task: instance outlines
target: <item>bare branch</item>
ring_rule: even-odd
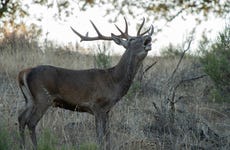
[[[143,72],[142,74],[144,75],[147,71],[153,67],[157,62],[158,61],[153,62],[151,65],[147,66],[147,67]]]
[[[172,73],[172,74],[168,80],[169,81],[173,78],[181,63],[184,57],[186,52],[190,49],[192,41],[193,41],[193,36],[195,29],[195,27],[191,32],[191,34],[189,38],[188,39],[188,44],[186,48],[184,48],[185,46],[185,44],[183,45],[184,51],[183,49],[183,53],[182,53],[180,58],[178,62],[176,67]]]
[[[186,8],[181,8],[176,14],[167,19],[168,22],[171,22],[172,21],[182,13],[185,9]]]
[[[160,112],[160,110],[158,106],[157,106],[155,102],[152,102],[153,105],[157,112]]]
[[[208,75],[204,74],[199,76],[198,76],[186,79],[182,79],[177,85],[175,85],[173,92],[173,94],[171,100],[168,101],[175,103],[174,104],[178,102],[174,100],[177,88],[182,84],[186,82],[194,81],[205,77]]]

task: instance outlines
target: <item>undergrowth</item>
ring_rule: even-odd
[[[204,71],[208,74],[215,84],[215,89],[212,90],[213,101],[222,102],[230,102],[230,50],[230,25],[225,27],[225,29],[221,32],[219,34],[215,40],[213,41],[208,40],[210,39],[205,38],[200,44],[200,51],[202,52],[203,56],[201,57],[201,61],[204,67]]]
[[[8,131],[6,126],[5,125],[1,123],[0,126],[0,150],[11,150],[13,148],[14,150],[14,147],[12,147],[16,144],[14,144],[12,139],[11,138],[9,131]]]

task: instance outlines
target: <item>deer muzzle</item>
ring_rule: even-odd
[[[149,36],[148,35],[144,42],[144,46],[146,51],[150,51],[151,49],[151,44],[152,38]]]

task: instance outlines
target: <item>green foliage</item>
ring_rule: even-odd
[[[55,146],[56,142],[57,144],[57,139],[55,137],[52,133],[52,132],[47,129],[45,129],[40,136],[38,143],[38,150],[53,150]]]
[[[200,48],[201,52],[205,55],[201,58],[201,62],[202,62],[204,66],[204,70],[210,77],[214,82],[216,87],[215,91],[213,91],[213,93],[214,97],[218,98],[217,101],[226,101],[230,102],[230,51],[230,26],[226,26],[223,32],[219,33],[218,37],[211,45],[209,40],[205,39],[200,43]]]
[[[62,146],[61,150],[98,150],[98,148],[97,144],[93,143],[84,143],[80,145],[66,145],[66,144]]]
[[[129,14],[134,17],[141,16],[145,14],[153,16],[155,20],[161,19],[163,18],[168,21],[172,20],[181,14],[185,13],[188,14],[196,14],[203,15],[206,19],[211,14],[216,16],[225,18],[227,16],[230,5],[226,0],[221,2],[215,0],[213,1],[201,0],[197,1],[193,0],[179,1],[154,1],[138,0],[140,1],[132,0],[128,0],[130,1],[124,0],[119,1],[101,0],[98,1],[94,0],[79,0],[78,4],[81,10],[87,11],[90,7],[102,7],[106,9],[104,13],[106,15],[111,14],[117,16],[121,15],[119,14],[125,15]],[[52,8],[57,7],[58,11],[55,16],[62,16],[62,18],[70,15],[73,11],[74,5],[70,5],[76,2],[73,0],[69,0],[68,2],[64,1],[54,1],[40,0],[36,0],[35,3],[48,8]],[[115,17],[110,20],[117,19]],[[108,7],[112,5],[115,7]],[[198,16],[197,19],[201,19]],[[21,5],[23,4],[17,2]]]
[[[22,2],[17,0],[18,1],[12,0],[1,0],[0,7],[0,18],[3,19],[4,17],[9,19],[8,17],[10,16],[11,18],[10,19],[16,18],[16,14],[21,17],[23,17],[28,16],[28,12],[26,11],[26,7],[21,7],[23,6]],[[0,23],[2,21],[1,19]]]
[[[95,56],[94,54],[94,58],[95,66],[97,68],[103,69],[111,67],[111,63],[112,57],[111,57],[107,47],[106,47],[104,44],[102,49],[99,45],[98,48],[98,50],[96,54]]]
[[[11,148],[12,141],[11,140],[9,137],[9,133],[8,132],[4,127],[0,126],[0,140],[1,138],[0,143],[0,150],[10,150]]]
[[[162,2],[150,1],[147,3],[143,0],[136,2],[138,1],[127,1],[123,0],[121,1],[112,1],[112,4],[115,6],[114,9],[108,8],[107,7],[108,11],[107,13],[111,13],[115,9],[121,11],[118,12],[123,13],[127,12],[128,10],[131,15],[136,15],[135,10],[135,8],[140,8],[148,12],[157,12],[164,17],[168,17],[166,16],[173,10],[178,10],[176,11],[181,10],[177,13],[181,13],[181,11],[187,11],[190,13],[198,13],[202,11],[203,16],[207,16],[209,12],[212,12],[218,15],[224,14],[227,13],[228,7],[229,9],[229,4],[225,1],[221,3],[218,1],[210,1],[202,0],[198,1],[198,2],[193,0],[181,1],[174,1],[173,3],[169,1]],[[21,14],[29,14],[26,10],[28,7],[22,7],[23,6],[22,0],[12,1],[11,1],[5,0],[7,1],[2,1],[0,5],[0,17],[6,16],[6,14],[14,14],[15,9],[20,9],[21,7],[20,13]],[[52,8],[56,6],[62,11],[66,11],[66,9],[70,7],[70,3],[74,1],[72,0],[68,1],[70,2],[62,1],[57,1],[57,2],[45,0],[36,0],[31,4],[42,5],[40,6],[45,6],[48,8]],[[105,5],[111,1],[105,0],[98,0],[102,3],[98,3],[94,0],[80,0],[79,2],[79,6],[83,10],[85,10],[90,7],[100,5]],[[122,6],[128,6],[126,7],[120,7]],[[170,14],[171,17],[174,14]],[[125,12],[125,9],[129,9],[127,10]],[[180,8],[182,9],[178,9],[178,7]]]
[[[94,143],[85,143],[80,145],[79,150],[98,150],[98,148],[96,144]]]
[[[1,120],[0,127],[0,150],[8,150],[17,149],[18,146],[19,148],[18,144],[14,144],[16,143],[14,142],[11,134],[10,134],[9,130],[4,122],[4,120]]]
[[[38,146],[38,150],[54,150],[57,145],[58,142],[56,137],[53,134],[51,130],[45,129],[46,130],[42,131],[41,135],[39,135]],[[15,140],[14,142],[11,134],[10,136],[9,130],[8,130],[6,125],[2,123],[0,125],[0,150],[7,150],[18,149],[20,145],[16,144],[15,145]],[[93,143],[84,143],[78,146],[74,146],[67,144],[62,145],[62,150],[98,150],[98,148],[97,144]]]

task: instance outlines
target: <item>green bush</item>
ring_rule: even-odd
[[[108,49],[104,44],[102,49],[99,45],[98,48],[96,56],[95,54],[94,57],[95,67],[101,69],[103,69],[111,67],[111,62],[112,56],[111,58],[109,51],[108,53]]]
[[[214,81],[215,87],[214,91],[212,92],[215,97],[215,100],[220,101],[225,101],[230,102],[230,26],[226,26],[223,32],[219,33],[217,39],[210,44],[210,39],[209,41],[206,37],[200,44],[200,51],[202,52],[203,56],[202,58],[201,56],[201,61],[204,67],[204,71],[208,74],[213,81]]]

